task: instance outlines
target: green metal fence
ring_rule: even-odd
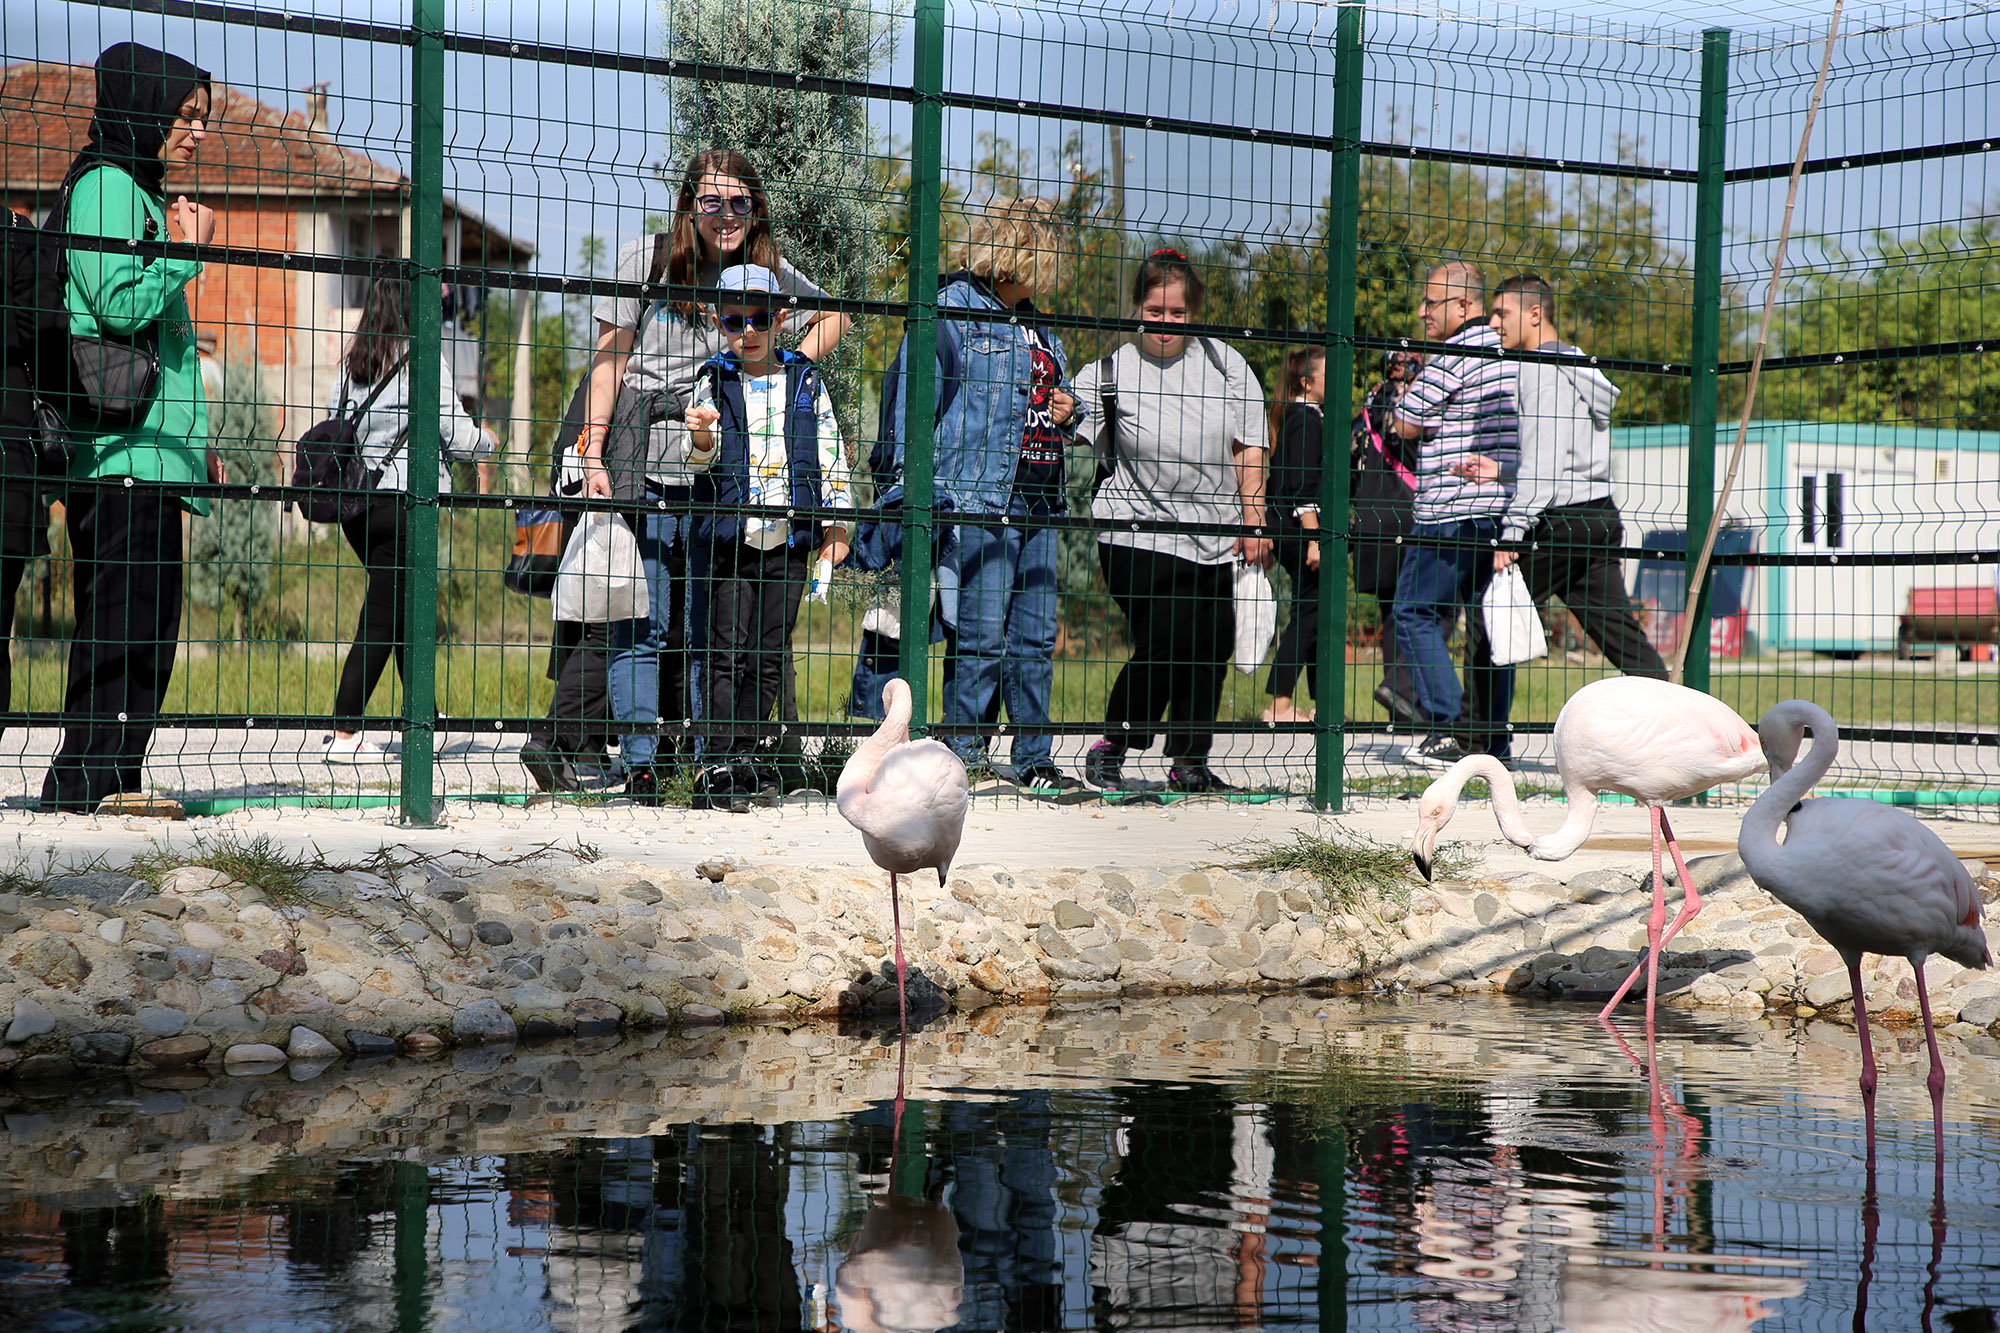
[[[1242,801],[1301,796],[1325,808],[1429,780],[1413,752],[1432,730],[1505,752],[1532,782],[1563,699],[1612,668],[1584,630],[1628,614],[1665,657],[1691,623],[1686,679],[1754,718],[1780,697],[1813,697],[1849,727],[1836,780],[1900,799],[1982,807],[1999,800],[2000,668],[1992,648],[2000,405],[1987,333],[1996,288],[1988,104],[1997,47],[1990,12],[1868,20],[1839,38],[1740,487],[1708,579],[1685,594],[1738,418],[1779,208],[1825,31],[1744,33],[1427,20],[1355,6],[886,6],[670,0],[659,8],[533,18],[418,2],[408,23],[171,0],[132,7],[46,1],[7,19],[0,131],[8,203],[40,219],[91,111],[88,63],[111,42],[137,37],[213,70],[217,121],[194,171],[167,184],[215,202],[222,221],[211,245],[70,234],[74,250],[203,259],[191,311],[224,371],[211,427],[240,466],[229,484],[185,486],[216,509],[190,524],[189,605],[141,783],[198,811],[261,803],[380,805],[427,824],[444,796],[523,800],[537,792],[516,746],[548,730],[550,604],[501,587],[514,520],[529,509],[695,519],[753,512],[707,492],[616,501],[547,495],[565,405],[592,352],[594,302],[660,292],[607,271],[622,246],[674,224],[683,164],[701,147],[739,148],[765,178],[775,242],[822,291],[809,305],[854,321],[823,366],[863,524],[887,524],[901,555],[887,570],[843,569],[785,632],[784,688],[727,743],[694,696],[591,721],[570,767],[612,766],[593,800],[623,791],[601,737],[660,736],[666,801],[720,757],[774,770],[781,791],[827,791],[845,739],[872,727],[847,707],[856,653],[883,653],[917,688],[913,725],[956,737],[1004,793],[1011,747],[1047,735],[1061,771],[1105,777],[1086,749],[1104,740],[1126,761],[1105,800],[1178,800],[1187,770],[1213,770]],[[1162,724],[1110,720],[1112,700],[1156,706],[1130,663],[1147,633],[1170,640],[1157,691],[1213,689],[1216,624],[1195,601],[1132,595],[1117,551],[1176,541],[1253,548],[1283,523],[1180,521],[1173,487],[1116,471],[1092,506],[1090,442],[1103,402],[1089,369],[1140,330],[1129,284],[1158,247],[1183,252],[1208,288],[1183,357],[1241,358],[1266,402],[1283,397],[1288,349],[1324,349],[1318,569],[1349,570],[1382,554],[1492,550],[1484,537],[1366,538],[1342,459],[1392,352],[1453,356],[1417,312],[1436,264],[1476,263],[1487,300],[1501,277],[1531,270],[1554,285],[1561,333],[1620,388],[1611,446],[1622,538],[1590,540],[1623,563],[1614,606],[1546,603],[1551,654],[1510,674],[1513,703],[1411,726],[1377,703],[1387,585],[1318,578],[1317,638],[1291,720],[1268,697],[1269,667],[1226,672],[1214,718],[1166,711],[1164,754],[1120,742]],[[402,744],[368,766],[324,766],[322,738],[354,723],[333,703],[365,576],[333,529],[270,512],[288,498],[292,441],[323,412],[368,283],[408,283],[407,488],[390,494],[402,526],[402,655],[371,695],[365,726]],[[939,309],[972,225],[1010,198],[1050,199],[1065,253],[1035,320],[1065,344],[1084,429],[1066,458],[1067,514],[1020,516],[954,505],[946,399],[1026,391],[938,368],[940,337],[1019,336],[1018,311]],[[1055,532],[1055,642],[1027,637],[1049,677],[1047,717],[1010,685],[994,690],[993,717],[950,719],[944,678],[972,653],[944,612],[967,540]],[[30,804],[77,708],[65,693],[73,545],[57,523],[53,554],[29,561],[17,601],[11,788]],[[458,398],[494,428],[493,489],[437,486]],[[901,469],[877,476],[879,399],[903,347]],[[1312,537],[1288,536],[1272,566],[1277,619],[1290,621]],[[702,272],[664,284],[669,300],[714,304],[723,295]],[[1153,485],[1162,518],[1124,519],[1119,494]],[[1532,351],[1464,355],[1516,369],[1560,362]],[[57,498],[112,492],[122,482],[72,475]],[[1455,665],[1480,649],[1447,622]],[[839,514],[792,503],[805,529]],[[1583,539],[1546,531],[1552,556]]]

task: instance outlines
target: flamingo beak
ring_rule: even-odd
[[[1424,826],[1418,830],[1413,843],[1413,858],[1416,868],[1427,884],[1433,881],[1433,863],[1432,856],[1438,832],[1435,828]]]

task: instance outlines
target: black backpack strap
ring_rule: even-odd
[[[1118,395],[1115,373],[1115,362],[1119,349],[1115,349],[1098,363],[1098,386],[1099,408],[1102,420],[1095,442],[1096,467],[1093,482],[1093,494],[1116,470],[1116,437],[1118,422]]]
[[[406,343],[405,351],[377,380],[369,393],[351,413],[346,413],[344,406],[341,414],[357,424],[385,390],[387,386],[406,366],[411,355]],[[352,383],[350,378],[347,383],[351,391]]]

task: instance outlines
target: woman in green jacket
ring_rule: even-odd
[[[90,418],[88,407],[73,406],[69,421],[74,452],[65,517],[73,552],[75,623],[66,693],[64,738],[43,783],[43,808],[88,812],[110,797],[142,792],[142,764],[174,664],[183,588],[183,509],[205,514],[207,502],[182,495],[188,485],[221,478],[219,462],[206,446],[210,434],[185,286],[202,271],[199,261],[129,251],[70,250],[66,299],[72,336],[111,335],[158,347],[159,373],[150,404],[137,423],[110,429]],[[183,59],[133,42],[107,47],[96,64],[97,101],[87,143],[68,169],[68,231],[107,238],[208,243],[215,227],[213,212],[178,195],[170,205],[163,190],[166,171],[190,163],[206,131],[211,96],[209,75]],[[143,809],[143,795],[124,804]]]

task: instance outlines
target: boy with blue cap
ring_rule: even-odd
[[[781,689],[785,659],[809,576],[809,556],[815,554],[822,581],[847,554],[851,523],[828,520],[815,550],[812,519],[795,516],[800,509],[853,509],[850,472],[830,396],[811,358],[775,345],[785,320],[779,276],[755,264],[731,266],[718,276],[717,320],[729,348],[703,366],[685,420],[691,443],[689,464],[702,472],[693,489],[693,503],[754,508],[697,518],[693,540],[705,559],[709,592],[708,706],[710,763],[696,776],[695,806],[746,811],[753,796],[773,800],[782,793],[774,766],[756,764],[757,742]]]

